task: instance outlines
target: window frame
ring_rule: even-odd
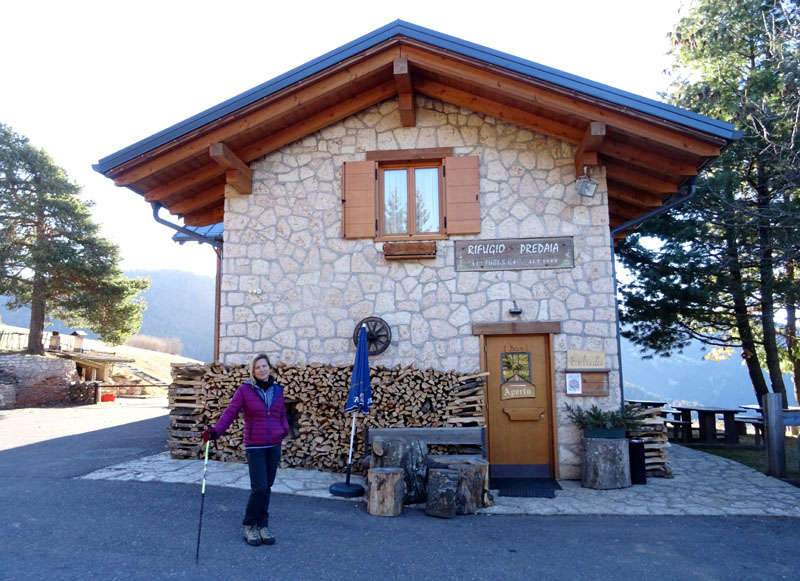
[[[375,238],[376,242],[411,240],[443,240],[448,238],[445,230],[444,183],[442,170],[444,158],[437,159],[424,159],[409,161],[394,161],[378,162],[378,198],[377,202],[378,230]],[[437,176],[438,229],[434,232],[416,232],[416,223],[415,169],[437,168]],[[407,232],[390,234],[386,233],[384,174],[385,170],[400,170],[406,170],[407,190],[406,198],[407,208],[406,224]]]

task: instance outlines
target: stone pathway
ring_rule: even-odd
[[[579,481],[559,481],[563,490],[557,491],[555,499],[495,497],[494,506],[477,511],[483,514],[551,515],[716,515],[739,516],[781,516],[800,517],[800,489],[732,461],[673,444],[669,449],[669,463],[675,478],[648,478],[647,484],[616,490],[595,490],[582,488]],[[203,460],[173,460],[166,452],[98,470],[82,477],[89,479],[171,482],[200,484]],[[358,502],[364,499],[344,499],[330,495],[328,489],[331,484],[344,481],[344,475],[309,470],[280,469],[272,492]],[[206,481],[210,485],[249,489],[247,465],[238,463],[209,461]],[[352,475],[351,482],[364,484],[363,477]]]

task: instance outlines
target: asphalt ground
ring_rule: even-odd
[[[422,510],[409,510],[396,519],[368,516],[363,504],[279,494],[273,495],[271,527],[279,542],[272,547],[250,547],[242,541],[240,520],[248,491],[220,486],[207,486],[199,564],[195,559],[201,496],[199,484],[92,480],[77,478],[102,467],[164,451],[168,416],[142,403],[137,411],[97,406],[82,410],[70,408],[0,412],[0,526],[0,579],[196,579],[200,578],[337,579],[527,579],[543,575],[549,579],[738,579],[743,578],[798,579],[800,569],[796,551],[800,543],[800,518],[708,517],[517,516],[475,515],[443,520],[427,517]]]

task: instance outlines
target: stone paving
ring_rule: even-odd
[[[735,462],[674,444],[669,449],[669,464],[674,474],[674,478],[648,478],[647,484],[616,490],[595,490],[582,488],[579,481],[563,480],[555,499],[495,497],[494,506],[477,511],[482,514],[551,515],[707,515],[730,516],[777,516],[800,517],[800,489]],[[83,476],[88,479],[148,481],[200,484],[203,460],[173,460],[166,452],[105,468]],[[340,501],[363,502],[363,498],[350,500],[331,496],[328,490],[330,485],[344,480],[344,475],[309,470],[280,469],[273,490],[277,493],[304,495]],[[208,461],[207,484],[249,489],[247,465],[238,463]],[[352,475],[351,482],[364,484],[363,477]]]

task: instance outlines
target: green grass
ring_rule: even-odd
[[[692,448],[722,457],[730,459],[751,467],[766,474],[768,470],[768,463],[766,449],[748,449],[744,448],[716,446],[712,447],[692,446]],[[800,451],[798,451],[798,436],[786,436],[785,441],[786,462],[787,470],[787,479],[794,480],[800,479]],[[748,437],[746,436],[741,439],[746,442]]]

